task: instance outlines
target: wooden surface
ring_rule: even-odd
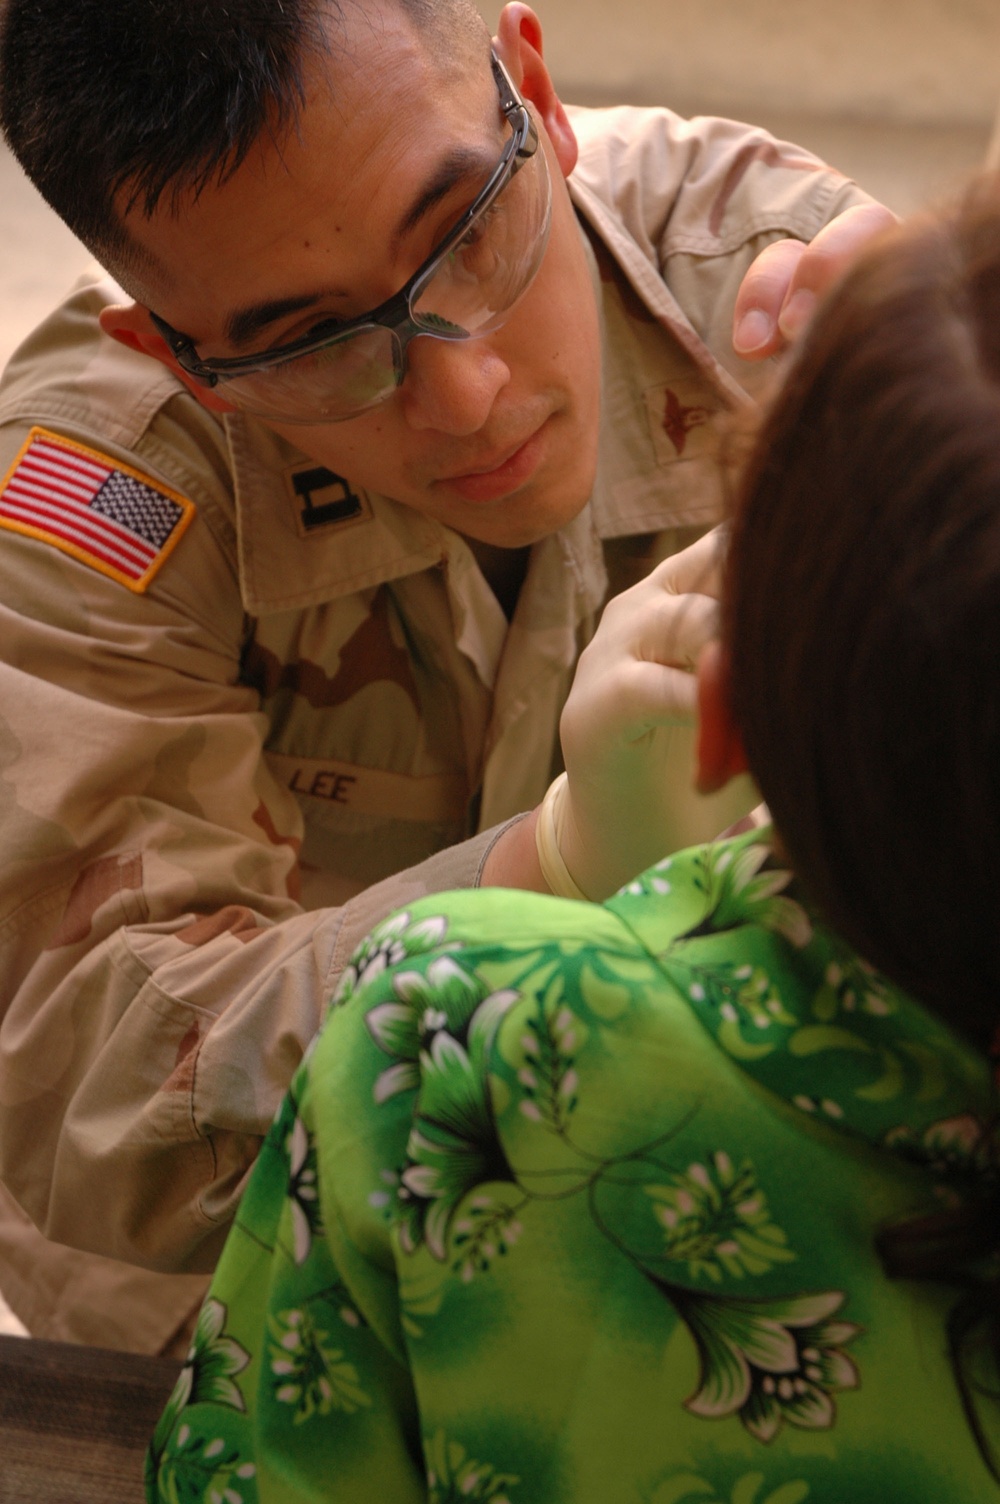
[[[146,1446],[180,1369],[177,1361],[32,1339],[0,1336],[0,1504],[141,1504],[143,1460]]]

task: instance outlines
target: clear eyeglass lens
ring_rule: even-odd
[[[344,419],[361,413],[391,394],[396,387],[395,338],[389,329],[375,324],[340,341],[259,372],[248,373],[225,383],[225,396],[245,411],[294,423]]]
[[[450,328],[471,335],[487,333],[501,322],[533,279],[545,250],[552,197],[542,147],[508,182],[490,207],[473,224],[464,240],[445,258],[411,304],[411,317],[422,330],[446,337]]]

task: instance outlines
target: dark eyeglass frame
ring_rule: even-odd
[[[423,333],[456,340],[472,337],[466,330],[443,321],[439,330],[414,321],[410,308],[446,258],[454,251],[478,219],[489,209],[515,172],[535,155],[539,144],[538,133],[525,103],[495,51],[491,50],[492,71],[499,95],[500,106],[513,132],[489,181],[447,235],[399,291],[375,309],[345,323],[320,325],[302,338],[257,354],[233,358],[200,359],[192,337],[178,331],[150,309],[150,317],[183,370],[209,388],[230,377],[270,369],[296,357],[321,351],[366,328],[382,326],[393,332],[398,381],[405,366],[405,350],[411,339]]]

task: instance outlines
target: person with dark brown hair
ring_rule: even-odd
[[[941,1011],[981,1049],[989,1047],[1000,1019],[996,1004],[1000,959],[1000,508],[1000,193],[989,179],[958,214],[917,219],[857,270],[817,324],[760,432],[736,520],[725,610],[733,718],[796,870],[836,925],[868,956]]]
[[[713,790],[749,766],[776,822],[663,858],[602,904],[505,891],[427,897],[378,927],[356,953],[262,1152],[204,1307],[190,1355],[149,1451],[148,1498],[165,1503],[196,1487],[263,1500],[492,1500],[496,1504],[897,1504],[981,1504],[1000,1499],[996,1087],[990,1052],[998,1024],[1000,799],[1000,187],[991,179],[957,209],[912,221],[876,243],[821,310],[755,437],[739,479],[724,581],[723,633],[699,655],[698,784]],[[543,846],[564,890],[592,888],[601,853],[580,842],[578,744],[614,695],[666,670],[673,650],[665,630],[659,652],[587,648],[563,721],[566,762]],[[608,607],[621,618],[652,589],[646,581]],[[622,787],[621,810],[634,820],[634,790]]]

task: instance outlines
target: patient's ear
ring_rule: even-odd
[[[732,717],[730,708],[728,659],[719,641],[712,641],[703,648],[697,664],[698,694],[698,731],[696,747],[696,786],[699,792],[709,794],[719,791],[735,776],[748,770],[741,737]]]

